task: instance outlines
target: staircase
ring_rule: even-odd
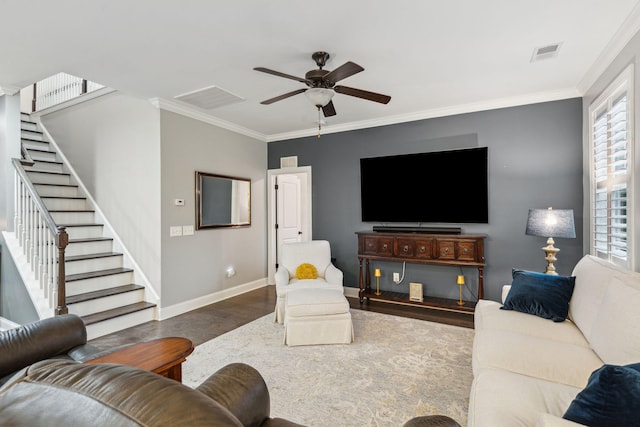
[[[32,166],[24,166],[27,175],[57,226],[65,226],[70,240],[65,252],[65,262],[66,302],[69,312],[81,316],[87,326],[87,332],[90,339],[156,319],[155,304],[145,301],[145,287],[134,283],[134,269],[126,268],[124,255],[113,250],[114,240],[106,236],[105,225],[96,221],[95,211],[55,151],[54,147],[45,139],[37,124],[24,113],[21,118],[21,136],[23,147],[34,162]]]

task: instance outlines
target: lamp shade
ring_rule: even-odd
[[[555,210],[550,207],[547,209],[529,209],[526,230],[526,234],[530,235],[546,237],[571,238],[576,238],[573,209],[559,209]]]
[[[459,285],[464,285],[465,283],[465,277],[463,275],[459,275],[458,274],[456,283]]]
[[[381,270],[379,269],[375,269],[374,272],[374,276],[377,277],[381,277]]]
[[[332,89],[320,88],[310,88],[305,91],[305,94],[310,101],[311,101],[313,105],[319,108],[326,106],[331,100],[335,93]]]

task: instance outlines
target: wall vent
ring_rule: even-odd
[[[538,47],[534,49],[531,59],[531,62],[535,62],[540,60],[553,58],[557,56],[561,45],[561,43],[553,44],[541,47]]]
[[[210,110],[221,107],[244,101],[244,99],[238,96],[216,86],[212,86],[175,96],[174,98],[178,100],[195,106],[203,109]]]
[[[297,167],[298,165],[298,157],[296,156],[291,156],[287,157],[281,157],[280,160],[280,167],[282,168],[286,168]]]

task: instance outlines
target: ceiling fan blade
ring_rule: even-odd
[[[364,68],[359,65],[350,61],[337,68],[323,76],[323,81],[328,81],[334,83],[351,76],[364,70]]]
[[[335,92],[368,100],[384,104],[387,104],[391,100],[390,96],[354,88],[342,86],[336,86],[333,88]]]
[[[331,100],[328,104],[323,107],[322,108],[323,113],[324,117],[336,116],[336,111],[334,105],[332,101]]]
[[[267,68],[261,67],[255,67],[254,70],[277,76],[286,78],[298,81],[306,84],[307,80],[303,78],[294,76],[273,70]]]
[[[301,88],[303,89],[298,89],[281,95],[261,102],[261,104],[266,105],[272,104],[273,103],[287,98],[304,92],[308,89],[305,88]]]

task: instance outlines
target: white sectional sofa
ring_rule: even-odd
[[[576,280],[570,301],[567,321],[558,322],[518,311],[500,309],[502,304],[494,301],[480,300],[475,311],[475,335],[472,361],[474,378],[470,395],[468,425],[480,427],[555,426],[572,426],[581,425],[561,418],[576,396],[586,387],[592,373],[606,364],[627,365],[640,362],[640,275],[625,270],[588,254],[578,262],[572,273]]]

